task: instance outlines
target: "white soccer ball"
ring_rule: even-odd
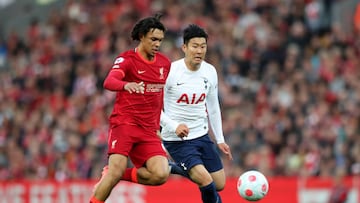
[[[255,170],[251,170],[242,174],[239,178],[237,184],[237,188],[240,195],[240,196],[249,201],[257,201],[265,197],[268,192],[269,188],[268,180],[267,179],[261,172]]]

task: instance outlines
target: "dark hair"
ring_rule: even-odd
[[[199,37],[201,38],[205,38],[207,42],[208,36],[208,35],[203,28],[202,28],[195,24],[190,24],[189,26],[184,29],[183,34],[183,40],[184,44],[186,44],[193,38]]]
[[[153,29],[158,29],[163,31],[164,33],[166,30],[166,29],[164,25],[160,22],[160,18],[162,17],[162,14],[158,13],[154,16],[145,18],[137,22],[133,28],[133,29],[131,33],[131,38],[134,40],[140,41],[140,39],[141,37],[146,35],[147,33]]]

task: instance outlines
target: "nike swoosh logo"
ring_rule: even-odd
[[[146,72],[145,70],[141,71],[142,70],[138,70],[138,74],[142,74]]]
[[[177,86],[183,85],[185,83],[177,83]]]

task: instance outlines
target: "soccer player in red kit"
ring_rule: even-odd
[[[103,85],[105,89],[117,92],[115,104],[111,115],[109,119],[108,156],[108,166],[104,167],[103,175],[99,182],[95,186],[93,195],[90,200],[90,203],[103,203],[108,197],[113,189],[120,180],[124,180],[146,185],[160,185],[166,182],[169,175],[169,165],[166,153],[161,145],[161,141],[157,134],[160,127],[160,115],[163,104],[163,88],[169,72],[170,66],[170,60],[158,51],[165,34],[165,27],[160,21],[160,14],[153,17],[145,18],[136,23],[132,31],[131,36],[133,40],[139,41],[138,46],[134,49],[123,52],[116,58],[112,67],[105,80]],[[135,167],[131,168],[127,168],[128,159],[129,157]]]

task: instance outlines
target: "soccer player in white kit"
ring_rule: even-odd
[[[222,124],[220,108],[218,97],[218,78],[216,70],[214,66],[204,61],[207,50],[207,42],[208,36],[204,29],[194,24],[190,24],[187,28],[184,29],[182,50],[186,56],[182,59],[172,62],[170,72],[167,79],[164,90],[164,107],[161,117],[161,123],[162,129],[161,134],[164,146],[174,160],[190,177],[192,181],[198,185],[201,193],[201,198],[204,203],[220,203],[222,202],[218,191],[223,190],[226,180],[225,174],[222,162],[215,145],[209,135],[209,123],[215,138],[216,146],[230,159],[232,159],[230,148],[225,142],[222,130]]]

